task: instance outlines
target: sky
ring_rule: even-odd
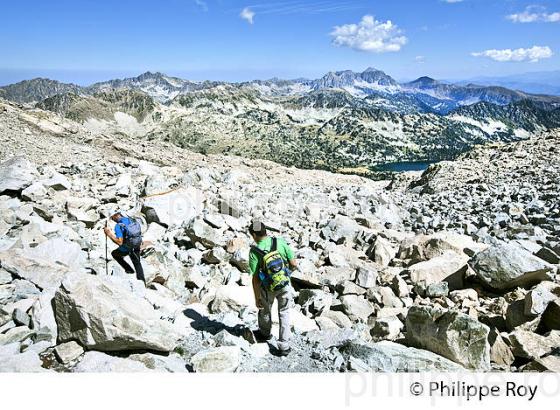
[[[159,71],[193,80],[215,80],[240,81],[271,78],[317,78],[329,71],[349,69],[360,72],[370,66],[380,69],[400,80],[409,80],[425,75],[440,79],[458,80],[484,76],[498,76],[560,69],[560,0],[271,0],[49,0],[2,1],[0,32],[0,85],[40,76],[80,84],[139,74],[146,71]]]

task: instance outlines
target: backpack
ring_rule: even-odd
[[[128,225],[121,223],[120,224],[123,234],[123,245],[126,246],[129,250],[139,249],[142,243],[142,228],[140,223],[137,218],[129,218],[130,222]]]
[[[271,249],[267,251],[261,249],[256,246],[250,247],[254,252],[261,257],[261,269],[259,276],[263,285],[271,291],[275,291],[283,288],[290,283],[289,272],[284,260],[277,250],[277,238],[273,238]]]

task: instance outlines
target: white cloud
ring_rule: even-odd
[[[548,13],[544,7],[536,6],[528,6],[523,12],[511,14],[505,17],[509,20],[515,23],[523,23],[546,22],[551,23],[556,22],[560,22],[560,12]]]
[[[255,12],[250,9],[249,7],[246,7],[241,11],[240,16],[241,18],[245,20],[250,24],[253,24],[253,20],[255,15]]]
[[[204,11],[208,11],[208,6],[206,2],[202,0],[194,0],[195,4]]]
[[[442,0],[443,2],[450,3],[459,3],[464,1],[462,0]]]
[[[358,24],[348,24],[340,26],[335,26],[333,31],[329,34],[333,37],[333,45],[338,46],[348,47],[360,51],[380,53],[387,52],[398,52],[408,41],[399,28],[389,20],[385,22],[377,21],[372,15],[365,15]]]
[[[423,64],[425,61],[425,56],[419,55],[415,57],[415,61],[420,64]]]
[[[533,46],[535,47],[524,49],[526,48],[521,48],[513,50],[511,49],[501,49],[503,50],[492,49],[480,52],[474,52],[470,54],[475,57],[487,57],[500,62],[523,62],[527,61],[535,63],[542,59],[544,59],[552,57],[553,53],[549,46]]]

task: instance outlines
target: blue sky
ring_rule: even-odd
[[[284,78],[307,77],[316,78],[331,70],[351,69],[357,71],[372,66],[383,70],[398,79],[411,79],[423,75],[446,79],[465,79],[483,75],[499,75],[560,69],[560,0],[542,0],[311,0],[307,1],[291,0],[158,0],[20,0],[2,3],[2,23],[0,27],[0,85],[39,75],[82,84],[121,76],[136,75],[147,70],[160,71],[194,80],[213,79],[236,81],[277,76]]]

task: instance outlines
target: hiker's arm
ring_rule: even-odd
[[[290,259],[288,262],[291,270],[297,270],[298,266],[297,259],[293,258],[294,259]]]
[[[105,233],[108,238],[117,245],[121,246],[123,243],[123,238],[117,238],[110,229],[111,228],[105,227],[104,230]]]
[[[260,281],[258,275],[257,276],[256,274],[252,276],[252,283],[255,299],[256,307],[260,309],[264,307],[262,302],[260,288],[261,288]]]
[[[261,299],[260,286],[261,286],[260,281],[258,274],[258,258],[253,251],[250,251],[249,258],[249,270],[252,277],[252,284],[255,298],[255,302],[258,309],[262,308],[262,303]]]
[[[298,266],[296,257],[292,249],[288,244],[284,242],[286,259],[288,262],[289,266],[291,270],[296,270]]]

